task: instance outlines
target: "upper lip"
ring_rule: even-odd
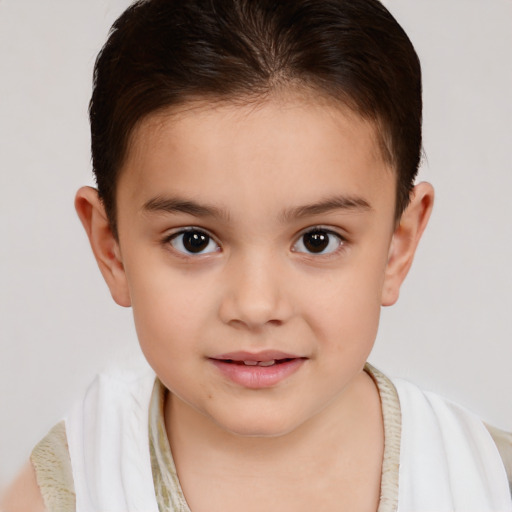
[[[247,361],[251,361],[266,362],[274,360],[293,359],[304,358],[298,355],[275,350],[266,350],[264,351],[255,352],[241,351],[231,352],[211,357],[211,359],[218,360]]]

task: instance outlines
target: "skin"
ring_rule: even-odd
[[[37,483],[35,470],[29,460],[23,467],[15,480],[10,485],[3,495],[0,501],[0,510],[3,512],[46,512],[46,510],[42,496]]]
[[[192,510],[279,510],[377,510],[383,449],[382,415],[377,389],[363,368],[375,340],[381,307],[395,303],[433,205],[433,188],[425,182],[415,187],[410,205],[397,224],[394,218],[396,175],[380,156],[374,126],[346,109],[290,95],[247,106],[195,104],[192,109],[149,116],[135,130],[117,188],[118,240],[113,236],[96,190],[85,187],[77,193],[76,206],[101,270],[116,303],[133,309],[138,338],[146,357],[170,393],[164,408],[167,432],[185,495]],[[240,385],[219,371],[212,357],[241,350],[253,353],[272,349],[302,358],[296,371],[276,384],[262,388]],[[183,229],[192,229],[208,237],[204,252],[190,253],[185,249]],[[328,242],[323,253],[310,252],[307,243],[316,228]]]

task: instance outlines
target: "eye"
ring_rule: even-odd
[[[298,240],[294,245],[292,249],[294,252],[298,252],[314,254],[327,254],[332,253],[339,249],[343,244],[344,241],[340,235],[328,230],[320,228],[316,228],[302,234]]]
[[[203,231],[196,229],[190,229],[173,234],[168,240],[172,247],[179,252],[186,254],[206,254],[215,252],[219,250],[219,246],[210,235]]]

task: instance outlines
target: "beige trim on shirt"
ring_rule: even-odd
[[[31,461],[35,469],[37,482],[39,486],[47,512],[74,512],[76,508],[76,503],[73,479],[65,426],[65,422],[61,421],[51,429],[49,433],[36,445],[31,454]]]

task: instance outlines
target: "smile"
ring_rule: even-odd
[[[307,358],[279,352],[269,351],[256,354],[244,352],[233,353],[220,355],[209,359],[220,372],[223,377],[236,384],[251,389],[259,389],[273,387],[284,381],[299,369],[305,362]]]

